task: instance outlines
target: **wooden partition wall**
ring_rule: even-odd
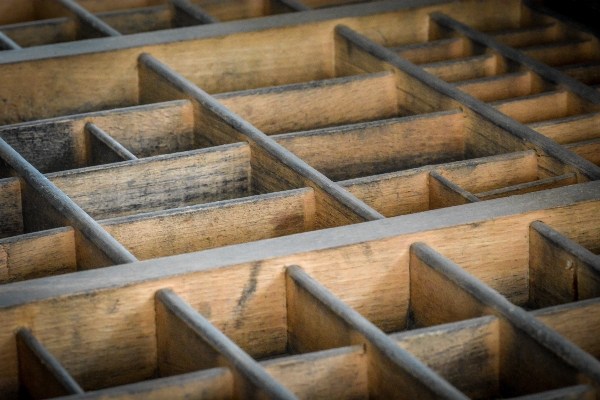
[[[308,399],[468,398],[581,399],[600,398],[600,95],[600,48],[598,39],[583,28],[533,3],[511,0],[454,1],[424,0],[348,4],[343,0],[121,0],[8,0],[0,3],[0,368],[0,398],[155,399],[303,398]]]

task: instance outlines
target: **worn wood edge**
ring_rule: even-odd
[[[493,107],[501,106],[507,104],[518,102],[526,100],[533,100],[537,99],[556,95],[560,94],[564,94],[569,93],[565,90],[555,90],[519,97],[496,101],[488,103],[487,104]],[[553,121],[555,120],[550,120]]]
[[[364,336],[366,340],[408,374],[424,386],[430,389],[432,393],[442,398],[453,399],[466,399],[466,396],[440,376],[401,347],[387,335],[356,311],[346,304],[309,275],[297,265],[293,265],[286,268],[286,274],[298,285],[319,301],[332,312],[358,332]]]
[[[296,396],[293,394],[264,370],[258,363],[192,307],[174,292],[169,289],[161,289],[156,294],[156,301],[160,301],[167,309],[180,319],[192,329],[216,351],[233,365],[239,373],[251,382],[254,386],[262,391],[270,397],[280,399],[296,399]]]
[[[590,399],[595,398],[596,389],[589,385],[577,385],[564,388],[518,397],[512,397],[511,400],[563,400]]]
[[[461,91],[452,85],[432,75],[393,52],[383,47],[345,26],[339,24],[336,28],[336,33],[360,47],[369,54],[398,68],[405,73],[429,86],[436,91],[453,99],[462,104],[494,125],[506,131],[524,142],[538,147],[548,155],[559,160],[576,169],[591,180],[600,179],[600,168],[579,156],[568,151],[550,139],[502,113],[491,106]]]
[[[2,139],[0,137],[0,157],[7,163],[35,190],[45,199],[80,232],[103,252],[107,256],[116,263],[128,263],[138,261],[124,246],[117,241],[80,207],[46,177],[36,169]]]
[[[371,220],[384,219],[383,215],[368,206],[302,160],[270,138],[265,134],[218,102],[218,101],[149,54],[143,53],[138,60],[159,75],[174,87],[198,101],[201,105],[221,118],[223,122],[242,134],[256,145],[260,147],[283,164],[299,175],[310,181],[342,205],[367,221]]]
[[[396,46],[390,47],[389,49],[396,52],[400,52],[406,50],[423,49],[421,48],[435,47],[441,44],[451,43],[455,43],[464,39],[458,37],[456,38],[451,38],[435,40],[421,43],[407,44],[408,45]]]
[[[363,16],[418,8],[449,3],[453,0],[389,0],[300,12],[276,15],[244,20],[224,22],[176,29],[102,38],[82,40],[74,42],[60,43],[32,48],[25,48],[17,52],[8,52],[0,57],[0,65],[21,62],[94,53],[114,51],[131,48],[141,48],[147,46],[222,36],[246,32],[260,31],[282,27],[287,27],[323,21]]]
[[[117,397],[131,395],[139,395],[150,392],[158,387],[168,387],[179,388],[187,384],[201,380],[208,381],[220,378],[231,378],[231,373],[228,368],[220,367],[162,378],[158,378],[146,381],[137,382],[129,384],[97,390],[74,396],[68,396],[55,398],[55,400],[83,400],[100,399],[105,400]]]
[[[114,266],[51,277],[41,278],[0,286],[0,309],[9,308],[50,298],[81,293],[92,290],[110,289],[195,272],[284,256],[345,246],[403,235],[480,222],[539,210],[556,208],[584,202],[600,201],[600,182],[589,182],[576,185],[527,194],[394,217],[382,220],[304,233],[190,253],[144,261],[121,266]],[[170,268],[164,269],[166,259]]]
[[[19,328],[16,332],[17,337],[21,340],[38,359],[41,365],[42,365],[53,375],[56,380],[64,389],[67,393],[74,394],[80,394],[84,393],[83,389],[60,363],[35,337],[28,328]]]
[[[487,60],[497,57],[493,54],[480,54],[482,55],[477,55],[466,57],[461,58],[435,62],[422,64],[419,64],[419,67],[423,68],[423,69],[449,66],[453,65],[472,61]]]
[[[93,135],[97,139],[104,144],[111,150],[121,158],[125,161],[131,160],[135,160],[139,159],[117,141],[105,132],[92,122],[87,122],[84,128]]]
[[[555,84],[567,87],[570,91],[595,104],[600,104],[600,94],[588,86],[572,78],[560,71],[553,68],[526,55],[521,51],[508,46],[498,41],[491,36],[473,29],[466,25],[456,20],[438,12],[431,13],[431,18],[437,23],[447,27],[466,36],[475,42],[494,50],[504,57],[525,66],[541,77]]]
[[[524,189],[532,188],[554,182],[558,182],[567,180],[572,179],[577,179],[575,173],[571,173],[567,174],[541,179],[535,181],[523,183],[506,187],[496,189],[484,192],[475,193],[475,195],[478,199],[490,197],[504,194]]]
[[[567,117],[532,123],[526,125],[534,129],[541,127],[551,126],[564,123],[568,123],[574,121],[589,119],[596,118],[594,117],[600,116],[600,111],[595,113],[590,113],[571,116]]]
[[[279,3],[280,3],[285,6],[292,10],[297,11],[307,11],[312,10],[312,8],[306,5],[299,0],[274,0]]]
[[[573,302],[548,307],[536,310],[529,311],[530,315],[536,318],[546,316],[551,316],[554,314],[559,314],[580,308],[584,308],[590,305],[595,305],[600,303],[600,298],[591,298],[593,299],[580,300]]]
[[[557,247],[565,251],[584,262],[584,263],[593,268],[596,275],[600,278],[600,257],[599,257],[584,247],[573,241],[573,240],[541,221],[535,221],[531,223],[530,227],[536,231],[545,239]]]
[[[162,218],[177,215],[196,212],[196,211],[212,209],[221,209],[230,206],[247,204],[265,200],[287,198],[301,196],[313,192],[313,188],[301,188],[256,195],[240,198],[224,200],[169,209],[142,213],[100,220],[97,221],[101,226],[124,225],[129,223]],[[0,244],[4,242],[5,239],[0,239]]]
[[[515,72],[499,75],[474,79],[463,81],[456,82],[452,83],[455,87],[459,88],[463,86],[466,86],[474,84],[483,83],[487,83],[496,81],[500,81],[504,80],[508,78],[521,77],[525,76],[531,72],[528,71],[518,71],[520,72]],[[486,103],[489,104],[491,103]]]
[[[241,97],[268,94],[276,94],[294,91],[301,91],[309,89],[324,88],[341,85],[352,82],[362,81],[380,77],[389,76],[393,74],[390,72],[385,71],[381,72],[339,77],[308,82],[283,85],[237,91],[217,94],[212,95],[212,97],[218,100],[223,99],[228,99],[234,97]]]
[[[600,361],[572,343],[538,320],[521,308],[511,303],[502,295],[482,282],[453,262],[437,252],[425,243],[418,242],[411,245],[411,251],[431,268],[473,297],[483,305],[493,310],[503,317],[514,327],[518,329],[575,369],[585,374],[596,382],[600,384]]]

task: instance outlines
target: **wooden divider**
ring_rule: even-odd
[[[396,95],[395,80],[393,74],[385,73],[360,75],[293,85],[281,86],[222,94],[214,96],[219,102],[266,134],[283,133],[358,122],[396,117],[398,113]]]
[[[496,314],[501,320],[499,344],[500,348],[500,369],[499,374],[502,389],[500,395],[511,396],[555,389],[578,384],[582,374],[597,386],[600,379],[600,362],[530,316],[523,310],[513,306],[503,297],[470,275],[454,263],[423,243],[411,245],[411,305],[416,325],[427,326],[490,314]]]
[[[532,306],[539,308],[600,296],[600,259],[591,252],[540,221],[531,224],[530,237],[530,302]]]
[[[25,328],[21,328],[16,332],[19,357],[19,369],[20,379],[27,394],[34,399],[42,399],[74,394],[80,394],[84,392],[77,383],[54,357],[42,346],[31,332]]]
[[[445,81],[450,82],[464,81],[502,74],[497,69],[498,63],[497,56],[492,54],[486,54],[472,57],[421,65],[422,68],[427,72]]]

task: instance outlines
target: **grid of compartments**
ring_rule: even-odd
[[[585,79],[571,79],[575,69],[594,75],[593,54],[600,54],[596,38],[531,5],[490,0],[476,3],[421,2],[421,7],[392,2],[299,14],[295,24],[274,17],[226,35],[216,33],[163,44],[121,42],[108,52],[101,39],[62,57],[15,51],[0,66],[0,73],[11,78],[0,90],[0,133],[2,224],[0,280],[12,282],[145,260],[460,205],[484,210],[485,201],[508,196],[507,201],[494,204],[518,205],[510,196],[539,191],[560,197],[587,191],[595,195],[596,185],[572,185],[599,178],[596,121],[600,95]],[[100,390],[88,396],[156,394],[181,386],[183,398],[192,392],[228,397],[386,397],[393,394],[457,397],[503,397],[559,389],[553,396],[589,396],[600,376],[597,361],[508,302],[531,309],[594,297],[598,264],[595,257],[593,217],[566,212],[569,229],[587,229],[564,236],[540,221],[526,226],[532,260],[507,259],[498,270],[469,266],[465,244],[448,239],[458,258],[413,240],[402,254],[410,258],[399,281],[410,290],[410,310],[377,291],[387,275],[348,275],[347,282],[362,278],[375,282],[335,289],[327,278],[341,279],[335,270],[312,277],[300,260],[269,278],[275,292],[264,300],[272,309],[247,318],[246,307],[256,296],[260,267],[247,274],[221,270],[208,280],[219,287],[208,302],[188,304],[165,284],[139,295],[157,311],[151,318],[136,317],[141,329],[132,334],[129,326],[107,325],[88,350],[40,335],[42,322],[12,323],[6,336],[3,393],[42,397],[48,386],[58,395]],[[452,367],[433,367],[431,341],[412,352],[403,344],[435,332],[443,337],[463,329],[479,331],[492,343],[477,356],[459,348],[461,365],[474,356],[489,364],[474,378]],[[477,317],[492,312],[497,316],[397,336],[385,334]],[[536,385],[520,379],[516,359],[537,374]],[[52,325],[80,337],[61,310]],[[553,360],[543,374],[522,360],[530,353],[534,360]],[[596,358],[595,343],[578,343],[570,330],[558,331]],[[583,44],[586,56],[564,59],[563,50]],[[136,264],[89,272],[108,278],[115,268],[125,272]],[[4,285],[5,299],[29,283]],[[348,378],[333,386],[331,371],[338,371]],[[583,337],[592,336],[597,324],[585,322]],[[363,343],[367,345],[320,353],[315,351]],[[109,387],[150,379],[145,384],[103,390]],[[314,367],[329,378],[313,383]],[[225,365],[232,369],[180,374]],[[567,258],[565,271],[549,266]],[[485,249],[496,255],[508,242]],[[430,315],[438,304],[449,305],[438,315]],[[390,267],[390,258],[368,255]],[[110,362],[110,347],[123,353]],[[216,311],[237,302],[232,313]],[[132,364],[124,370],[115,367],[125,359]],[[117,344],[113,338],[122,335],[130,341]],[[49,286],[63,277],[40,280]],[[577,316],[585,306],[569,306]],[[35,84],[24,84],[36,70]],[[243,254],[243,247],[222,249]],[[464,302],[452,310],[452,298]],[[39,287],[31,280],[30,297]],[[259,325],[279,324],[274,331]],[[224,291],[217,282],[233,285]],[[274,358],[257,364],[254,359]]]

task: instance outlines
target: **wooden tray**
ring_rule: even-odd
[[[0,78],[0,383],[0,398],[144,399],[307,398],[600,398],[600,184],[600,64],[599,40],[584,28],[533,3],[512,0],[452,1],[387,1],[350,5],[328,0],[293,1],[13,0],[0,3],[0,7]]]

